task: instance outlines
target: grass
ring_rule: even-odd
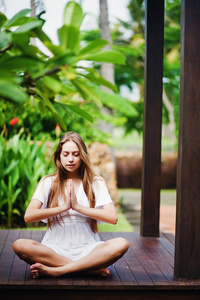
[[[126,218],[122,212],[121,209],[118,209],[118,221],[116,225],[108,224],[109,223],[104,223],[100,225],[99,226],[99,231],[102,232],[131,232],[133,231],[133,227],[132,226]]]
[[[140,136],[137,132],[133,132],[125,136],[124,135],[124,130],[121,128],[115,128],[113,134],[113,140],[114,144],[113,147],[114,149],[124,151],[122,150],[127,150],[142,151],[143,139],[143,134],[140,134]],[[162,138],[162,152],[174,151],[176,150],[172,140],[164,136]]]

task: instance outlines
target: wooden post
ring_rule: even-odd
[[[161,136],[162,114],[162,86],[163,64],[163,46],[164,24],[164,0],[146,0],[145,33],[145,41],[146,45],[145,50],[145,69],[144,112],[143,146],[143,156],[142,179],[142,198],[141,221],[141,236],[152,236],[156,237],[159,236],[159,217],[160,195],[160,184],[161,162]]]
[[[199,32],[200,24],[200,5],[199,0],[182,0],[181,15],[181,71],[180,94],[179,138],[178,162],[177,181],[177,205],[176,228],[175,259],[175,269],[174,273],[176,277],[193,278],[200,278],[200,36]]]

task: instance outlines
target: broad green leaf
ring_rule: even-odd
[[[118,91],[117,87],[108,81],[104,78],[97,72],[93,72],[92,74],[85,74],[87,75],[82,74],[80,74],[91,81],[91,82],[95,82],[102,85],[107,87],[115,92],[119,92]]]
[[[98,92],[99,95],[101,99],[102,103],[110,108],[114,109],[121,112],[126,116],[136,116],[138,115],[138,111],[133,107],[128,99],[123,97],[122,96],[118,94],[114,94],[103,92],[103,91],[99,89],[95,91]]]
[[[28,46],[30,41],[30,37],[29,37],[28,33],[20,33],[22,34],[13,35],[13,42],[19,47],[23,49],[27,47]]]
[[[0,28],[2,28],[7,19],[5,15],[1,12],[0,13]]]
[[[22,56],[15,56],[10,58],[6,60],[5,60],[0,63],[0,68],[6,68],[12,70],[26,70],[37,69],[43,66],[43,62],[38,59],[31,58]]]
[[[45,34],[41,28],[42,27],[35,27],[37,28],[33,28],[31,31],[31,32],[33,35],[33,37],[37,37],[41,42],[45,44],[47,42],[52,43],[49,37]]]
[[[36,90],[37,93],[44,102],[45,106],[50,110],[55,119],[63,130],[66,131],[67,128],[66,125],[59,114],[58,113],[55,107],[54,108],[54,104],[50,102],[48,98],[46,98],[46,97],[37,87]]]
[[[53,92],[58,93],[62,90],[62,84],[57,80],[52,77],[48,76],[44,76],[42,79],[43,82],[45,86],[46,86],[53,91]]]
[[[17,20],[13,22],[11,26],[7,26],[6,28],[15,27],[20,26],[25,24],[36,20],[35,18],[31,17],[21,16],[23,17],[18,18]]]
[[[65,114],[65,110],[64,109],[63,104],[62,104],[58,102],[54,102],[54,107],[59,115],[62,117],[60,118],[63,118]]]
[[[9,165],[4,171],[3,173],[3,177],[13,171],[16,167],[17,165],[18,167],[19,162],[14,160],[12,160]]]
[[[35,89],[37,94],[41,100],[45,101],[44,102],[44,104],[51,112],[55,112],[55,109],[52,103],[51,102],[46,96],[40,89],[36,87],[36,89]]]
[[[91,122],[92,124],[93,122],[93,117],[84,110],[77,106],[69,105],[67,105],[70,110],[71,110],[85,119]]]
[[[4,27],[11,27],[14,22],[16,22],[16,20],[22,17],[27,15],[28,14],[33,10],[31,9],[24,9],[22,10],[15,15],[10,20],[6,20],[8,21],[4,24]]]
[[[0,97],[3,99],[7,99],[7,100],[16,104],[21,104],[25,103],[28,99],[28,96],[22,89],[10,82],[2,80],[0,80]]]
[[[58,37],[61,45],[66,49],[74,50],[79,44],[80,31],[74,26],[68,26],[64,25],[59,29],[58,30]]]
[[[45,115],[48,111],[48,110],[44,104],[41,99],[34,98],[38,100],[37,101],[38,108],[42,115]]]
[[[86,84],[87,83],[78,79],[74,79],[76,80],[72,80],[73,85],[74,84],[78,91],[83,97],[86,100],[90,99],[97,103],[101,108],[102,104],[98,95],[93,88],[90,87]]]
[[[14,83],[18,85],[20,85],[20,84],[23,80],[24,79],[20,77],[16,75],[15,77],[13,74],[12,75],[9,69],[6,69],[6,65],[5,65],[4,69],[0,63],[0,79]]]
[[[21,193],[22,189],[20,186],[19,188],[15,190],[12,196],[12,200],[11,201],[13,205],[17,199],[18,195]],[[16,214],[18,210],[16,209],[11,212],[15,213],[13,212],[15,211]]]
[[[62,53],[64,49],[63,48],[62,46],[58,45],[54,45],[52,42],[48,41],[44,41],[44,44],[46,47],[47,48],[56,56],[61,54],[59,53]]]
[[[68,2],[65,8],[64,12],[63,21],[65,25],[69,26],[71,25],[79,29],[84,17],[83,14],[82,9],[79,4],[78,5],[75,1],[71,1],[69,2]]]
[[[97,39],[95,40],[90,43],[85,47],[81,49],[79,55],[83,55],[95,52],[100,50],[107,45],[108,45],[109,42],[105,40],[101,39]]]
[[[77,57],[73,54],[71,52],[68,48],[67,50],[63,50],[65,51],[61,52],[61,54],[56,56],[49,60],[49,65],[58,66],[71,65],[76,61]]]
[[[33,160],[34,162],[33,158],[38,156],[36,155],[38,148],[36,144],[37,143],[33,143],[32,145],[31,152],[31,157],[30,157],[33,163]]]
[[[39,20],[35,20],[37,21],[32,21],[23,25],[18,27],[13,33],[13,34],[17,34],[30,31],[31,30],[34,28],[41,26],[42,26],[43,22]]]
[[[19,168],[15,167],[12,171],[11,176],[10,174],[11,178],[11,183],[13,187],[16,185],[20,176],[19,175]]]
[[[1,185],[6,194],[8,190],[8,185],[7,184],[5,184],[4,180],[1,180]],[[7,200],[7,199],[6,199]],[[7,201],[6,202],[7,202]]]
[[[68,130],[67,129],[67,127],[61,116],[56,112],[52,112],[53,115],[55,119],[60,126],[63,130],[64,131]]]
[[[74,90],[72,89],[73,88],[68,86],[62,85],[62,94],[69,96],[70,94],[74,94]]]
[[[102,51],[94,54],[88,55],[86,55],[81,59],[88,60],[99,62],[111,63],[116,64],[125,65],[125,58],[123,54],[117,51],[113,50],[105,50],[107,51]]]
[[[7,46],[8,46],[8,45],[11,41],[12,40],[12,36],[11,33],[8,33],[4,31],[2,32],[0,32],[0,48],[1,50]]]

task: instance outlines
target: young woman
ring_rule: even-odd
[[[101,177],[95,176],[91,168],[86,146],[81,137],[76,132],[69,132],[63,135],[54,154],[54,161],[57,171],[55,174],[42,178],[35,191],[25,214],[26,223],[44,220],[48,223],[48,229],[41,243],[33,240],[23,239],[19,239],[14,242],[13,247],[14,252],[23,260],[31,265],[30,268],[34,279],[40,276],[50,276],[55,277],[65,274],[77,272],[81,272],[106,276],[110,275],[110,266],[124,254],[128,250],[129,244],[124,238],[116,238],[103,242],[99,239],[97,224],[99,222],[107,222],[113,224],[117,224],[117,216],[114,204],[111,199],[104,181]]]

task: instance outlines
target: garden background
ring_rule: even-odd
[[[116,203],[119,210],[119,224],[116,230],[120,231],[135,230],[139,224],[141,170],[143,119],[144,53],[145,53],[144,34],[145,25],[144,16],[144,1],[140,0],[127,1],[128,19],[124,20],[117,18],[109,24],[110,11],[106,11],[105,6],[109,1],[95,1],[100,4],[99,17],[96,21],[96,29],[85,29],[83,12],[87,14],[87,0],[74,2],[66,1],[61,28],[56,28],[59,41],[55,42],[45,33],[45,1],[29,1],[29,6],[8,18],[6,12],[6,0],[1,2],[0,27],[0,109],[1,113],[0,126],[0,228],[15,228],[29,226],[24,223],[23,216],[35,188],[41,177],[55,171],[49,160],[58,141],[64,131],[77,131],[91,148],[95,143],[106,144],[111,153],[116,169],[116,188],[119,189]],[[176,159],[178,128],[180,65],[180,0],[165,0],[165,21],[164,52],[163,101],[162,171],[162,194],[168,195],[162,203],[175,206],[176,170]],[[101,230],[115,230],[104,226]],[[131,226],[127,221],[125,216],[131,221]],[[131,211],[131,217],[126,214]],[[133,221],[137,219],[137,226]]]

